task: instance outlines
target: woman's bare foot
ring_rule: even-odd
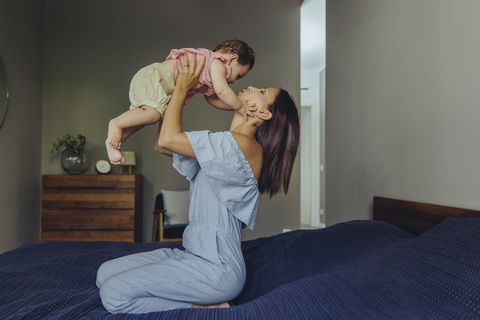
[[[111,119],[109,123],[108,130],[107,141],[112,147],[117,149],[121,149],[121,145],[122,131],[115,123],[115,119]]]
[[[125,160],[122,154],[120,149],[117,149],[112,146],[107,139],[105,142],[107,153],[108,156],[111,163],[117,165],[122,163],[126,161]]]
[[[193,303],[192,308],[229,308],[230,306],[231,305],[227,302],[225,302],[223,303],[216,304],[210,305],[204,305],[194,304]]]

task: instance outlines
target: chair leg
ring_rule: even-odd
[[[159,214],[154,214],[154,218],[152,234],[152,239],[151,243],[156,242],[157,231],[159,228]]]
[[[163,213],[161,214],[159,214],[159,242],[163,242],[164,240],[164,232]]]

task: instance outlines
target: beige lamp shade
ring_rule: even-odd
[[[125,162],[121,163],[121,165],[126,166],[135,166],[136,164],[135,156],[135,152],[131,151],[122,151],[122,154],[125,160]]]

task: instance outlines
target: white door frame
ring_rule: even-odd
[[[302,228],[318,228],[325,227],[325,199],[324,195],[325,183],[325,157],[324,153],[325,147],[325,68],[319,72],[318,76],[319,94],[309,101],[302,101],[301,108],[301,138],[300,147],[301,169],[301,209],[301,219],[300,223]]]

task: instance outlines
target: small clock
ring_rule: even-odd
[[[106,174],[110,173],[111,169],[111,165],[108,161],[104,160],[99,160],[98,162],[97,160],[95,167],[96,171],[100,174]]]

